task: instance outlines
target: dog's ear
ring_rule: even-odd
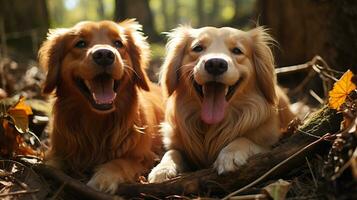
[[[267,32],[263,27],[258,27],[253,29],[248,32],[252,38],[252,55],[256,73],[258,86],[261,91],[266,99],[270,104],[276,104],[277,98],[275,87],[276,82],[275,67],[273,54],[270,47],[275,41]]]
[[[187,40],[189,36],[189,30],[192,28],[188,26],[181,26],[171,31],[173,32],[168,33],[168,38],[169,36],[168,42],[166,46],[166,56],[163,64],[161,68],[160,79],[161,83],[164,87],[169,96],[175,91],[178,85],[179,79],[179,68],[181,67],[187,43]]]
[[[44,84],[43,93],[48,94],[52,92],[58,85],[60,81],[60,70],[61,62],[63,58],[64,54],[65,40],[68,30],[69,29],[53,29],[49,30],[46,41],[44,42],[39,50],[38,57],[40,66],[46,70],[47,70],[47,74],[46,79]]]
[[[142,31],[142,26],[138,22],[133,19],[129,19],[119,23],[119,26],[123,27],[125,33],[128,46],[127,45],[129,55],[132,61],[133,67],[135,72],[134,77],[134,83],[139,87],[144,90],[149,91],[148,79],[146,74],[144,70],[145,70],[148,64],[150,52],[149,45],[146,40],[146,38],[141,31]]]

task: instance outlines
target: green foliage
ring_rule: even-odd
[[[87,20],[92,20],[96,21],[105,19],[112,20],[114,13],[114,7],[115,3],[114,0],[91,0],[93,1],[85,0],[47,0],[47,3],[50,16],[50,23],[51,27],[69,27],[80,21]],[[102,4],[103,11],[102,13],[100,9]]]
[[[168,31],[174,28],[179,24],[190,24],[195,27],[206,26],[220,26],[229,24],[236,19],[246,20],[246,17],[252,15],[256,0],[193,0],[189,1],[185,0],[149,0],[150,8],[154,18],[155,30],[159,33],[164,31]],[[51,22],[51,27],[68,27],[82,20],[94,20],[113,19],[115,7],[115,0],[47,0]],[[198,7],[202,8],[203,13],[200,16],[198,12]],[[101,4],[102,6],[102,13],[101,10]]]
[[[151,45],[150,43],[151,53],[151,57],[153,60],[157,60],[162,59],[165,55],[165,48],[164,44],[160,43],[152,43]]]

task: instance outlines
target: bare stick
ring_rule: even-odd
[[[34,190],[24,190],[13,192],[6,193],[2,194],[0,194],[0,197],[10,196],[19,195],[26,194],[30,194],[35,193],[39,191],[38,189]]]

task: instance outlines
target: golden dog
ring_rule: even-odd
[[[56,167],[69,170],[73,172],[95,172],[87,185],[96,189],[114,193],[119,183],[135,181],[137,177],[150,169],[154,163],[155,152],[160,150],[160,137],[154,134],[159,130],[157,126],[163,117],[162,99],[160,89],[149,82],[144,70],[148,62],[149,47],[144,36],[140,33],[141,26],[133,20],[128,20],[118,24],[110,21],[94,22],[82,22],[69,29],[57,29],[50,32],[47,40],[42,46],[39,52],[40,65],[48,69],[43,93],[50,93],[55,89],[56,97],[53,110],[53,130],[50,136],[51,148],[46,156],[47,163]]]
[[[179,173],[189,169],[193,170],[203,168],[214,167],[220,174],[233,171],[246,162],[248,158],[255,154],[267,151],[273,144],[277,142],[281,134],[280,130],[285,128],[290,120],[294,117],[289,108],[289,101],[277,85],[274,70],[274,59],[269,46],[273,41],[263,28],[259,27],[247,32],[227,27],[221,28],[207,27],[196,29],[182,25],[169,34],[170,39],[167,45],[167,56],[162,68],[161,82],[168,93],[167,105],[163,127],[164,141],[167,151],[159,164],[149,174],[149,182],[161,182],[175,176]]]

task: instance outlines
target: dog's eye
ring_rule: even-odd
[[[242,51],[238,48],[236,47],[232,49],[232,53],[238,55],[242,54]]]
[[[193,47],[192,50],[193,51],[199,53],[197,52],[202,52],[204,50],[203,46],[199,45],[197,45]]]
[[[117,48],[122,48],[123,47],[123,43],[119,40],[117,40],[114,42],[114,46]]]
[[[85,48],[87,44],[86,43],[84,40],[79,40],[75,45],[75,47],[80,48]]]

